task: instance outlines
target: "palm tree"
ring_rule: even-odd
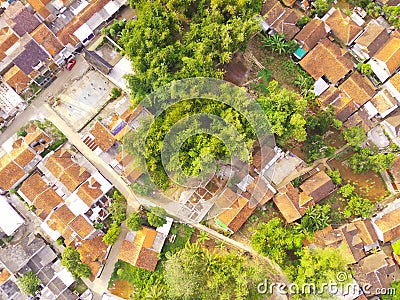
[[[197,234],[198,241],[203,244],[206,242],[204,241],[210,240],[209,236],[207,235],[209,234],[203,231],[202,230],[199,234],[198,236]]]
[[[206,249],[204,249],[203,255],[203,259],[204,259],[206,263],[207,271],[210,271],[217,267],[219,264],[218,256],[217,255],[215,251],[209,251]]]

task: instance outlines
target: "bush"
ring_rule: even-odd
[[[297,23],[296,23],[299,28],[303,28],[310,20],[311,19],[307,16],[304,16],[298,20]]]
[[[103,242],[108,245],[113,245],[116,241],[118,238],[120,234],[120,226],[115,223],[113,223],[103,238]]]
[[[122,95],[122,94],[121,90],[115,87],[113,87],[111,91],[111,99],[116,99]]]
[[[147,213],[147,215],[148,221],[151,226],[157,227],[164,226],[162,225],[166,224],[166,212],[163,208],[159,207],[155,207],[151,208],[149,213]]]
[[[373,72],[371,67],[370,64],[359,63],[357,66],[357,70],[363,74],[366,75],[371,75]]]
[[[339,170],[337,170],[329,171],[328,169],[327,174],[330,178],[331,177],[333,183],[337,185],[340,185],[342,182],[342,180]]]
[[[126,221],[126,224],[129,229],[133,231],[137,231],[141,229],[142,229],[143,220],[140,214],[136,212],[132,212],[129,217]]]
[[[36,274],[31,271],[29,271],[22,276],[17,279],[17,283],[22,292],[28,295],[33,295],[37,291],[37,287],[42,283],[37,274]]]

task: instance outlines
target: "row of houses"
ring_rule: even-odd
[[[343,122],[345,127],[360,126],[369,131],[379,122],[383,120],[382,125],[384,129],[393,141],[399,145],[398,135],[400,123],[398,107],[400,102],[400,75],[398,71],[400,67],[400,32],[394,29],[381,17],[371,20],[366,24],[361,16],[366,17],[365,12],[361,13],[356,8],[349,17],[341,9],[331,8],[322,19],[315,17],[300,30],[296,25],[301,16],[291,9],[283,7],[279,1],[267,1],[263,7],[261,27],[270,34],[279,33],[284,34],[286,38],[295,40],[300,46],[294,54],[301,67],[311,75],[315,81],[314,91],[322,108],[333,106],[337,118]],[[358,63],[364,63],[369,64],[373,74],[366,76],[355,70]]]
[[[72,246],[80,252],[83,262],[89,265],[94,276],[100,272],[109,248],[102,240],[104,233],[93,226],[95,222],[102,222],[109,216],[108,207],[113,200],[106,195],[112,189],[112,185],[102,176],[96,168],[71,145],[65,144],[56,151],[52,151],[42,157],[42,152],[52,144],[52,140],[48,134],[33,123],[26,130],[26,136],[17,138],[13,137],[2,146],[4,153],[1,159],[1,166],[0,175],[3,192],[14,190],[34,211],[41,223],[41,231],[52,241],[62,238],[65,245]],[[19,222],[16,218],[11,219],[11,215],[6,219],[10,226]],[[10,231],[6,233],[9,237],[14,233]],[[18,224],[13,231],[19,228],[22,224]]]
[[[112,1],[108,0],[86,1],[48,1],[30,0],[25,4],[19,1],[4,2],[5,8],[0,15],[0,119],[0,124],[9,120],[26,107],[26,103],[17,94],[23,93],[32,83],[38,87],[45,87],[56,77],[59,70],[74,54],[91,40],[100,27],[112,20],[115,15],[123,6],[127,5],[127,1],[123,0]]]
[[[21,240],[18,244],[4,248],[0,248],[0,296],[2,299],[19,300],[28,299],[28,296],[21,292],[16,281],[17,277],[29,272],[34,272],[41,281],[40,287],[41,299],[53,300],[57,299],[64,300],[75,300],[79,297],[68,289],[75,281],[73,277],[61,263],[53,249],[40,237],[31,233]]]

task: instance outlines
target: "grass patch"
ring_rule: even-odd
[[[168,252],[174,253],[183,248],[190,239],[195,230],[194,228],[188,226],[188,225],[177,223],[175,223],[171,229],[171,233],[169,234],[176,234],[176,237],[174,243],[171,243],[168,238],[164,245],[162,251],[160,255],[161,260],[165,260],[165,254]]]

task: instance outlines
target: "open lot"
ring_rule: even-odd
[[[56,112],[74,129],[78,131],[84,126],[86,122],[93,118],[100,109],[106,104],[110,97],[110,91],[115,86],[101,74],[94,70],[90,70],[80,78],[74,80],[74,81],[65,83],[67,87],[58,95],[59,104],[55,108]]]

